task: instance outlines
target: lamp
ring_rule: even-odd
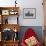
[[[15,8],[17,3],[16,1],[18,0],[15,0]]]
[[[14,34],[13,38],[14,42],[16,40],[18,40],[18,33],[16,27],[14,30]]]
[[[14,28],[14,32],[17,32],[16,28],[15,30]]]

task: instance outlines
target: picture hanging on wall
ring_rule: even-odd
[[[36,8],[24,8],[23,11],[23,17],[26,19],[35,19],[36,17]]]

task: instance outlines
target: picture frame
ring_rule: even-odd
[[[2,10],[2,15],[9,15],[9,10]]]
[[[23,17],[26,19],[35,19],[36,17],[36,8],[24,8],[23,11]]]
[[[17,15],[19,13],[15,10],[10,10],[9,13],[11,15]]]

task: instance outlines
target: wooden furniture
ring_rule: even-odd
[[[2,46],[2,42],[0,40],[0,46]]]
[[[44,43],[45,45],[43,46],[46,46],[46,0],[43,0],[43,4],[44,16]]]
[[[6,41],[1,43],[3,43],[3,46],[18,46],[18,41]]]
[[[46,28],[44,31],[44,46],[46,46]]]
[[[18,25],[18,21],[19,11],[19,7],[0,7],[0,12],[1,24],[6,24],[7,23],[8,25],[8,19],[10,18],[7,18],[11,16],[14,17],[12,16],[16,17],[17,15],[17,23]]]
[[[19,31],[19,26],[18,22],[19,12],[19,7],[0,7],[0,26],[1,38],[0,37],[1,41],[0,42],[0,46],[18,46],[18,44],[19,40],[14,39],[16,40],[11,40],[13,39],[6,41],[8,40],[4,40],[2,36],[2,32],[6,32],[3,30],[7,30],[6,31],[10,29],[14,32],[15,32],[15,33]],[[10,17],[10,18],[9,19],[9,17]],[[3,39],[3,40],[2,41],[2,39]]]
[[[44,26],[46,26],[46,0],[43,0],[43,4],[44,14]]]

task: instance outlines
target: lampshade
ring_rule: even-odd
[[[15,27],[14,32],[17,32],[17,29]]]

